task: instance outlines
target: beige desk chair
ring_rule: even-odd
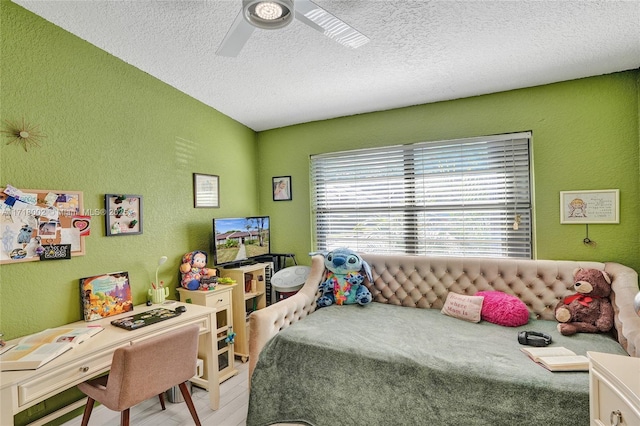
[[[87,426],[95,400],[112,410],[121,412],[121,426],[129,426],[129,411],[131,407],[154,396],[159,395],[163,411],[165,408],[162,393],[178,384],[195,423],[199,426],[200,422],[186,384],[196,373],[199,326],[191,325],[129,346],[117,349],[114,353],[109,375],[96,378],[78,385],[79,389],[89,397],[83,414],[82,425]]]

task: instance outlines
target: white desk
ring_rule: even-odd
[[[192,304],[177,303],[169,306],[155,305],[148,307],[144,305],[135,306],[133,314],[160,307],[171,309],[183,304],[186,308],[186,312],[177,317],[131,331],[112,326],[110,322],[115,319],[130,315],[131,312],[91,322],[80,321],[66,326],[83,327],[90,325],[103,325],[105,330],[36,370],[29,370],[0,372],[0,426],[12,425],[14,415],[38,403],[97,375],[107,372],[110,368],[113,352],[118,348],[134,342],[141,341],[190,324],[198,324],[200,328],[199,357],[204,358],[205,384],[208,389],[211,410],[219,409],[219,381],[217,376],[218,368],[216,341],[216,309]],[[8,343],[15,343],[22,339],[16,339]]]

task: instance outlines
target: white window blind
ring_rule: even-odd
[[[316,250],[328,250],[344,246],[361,252],[370,253],[532,258],[530,177],[530,148],[531,133],[523,133],[385,147],[316,155],[311,156],[312,211],[314,223]]]

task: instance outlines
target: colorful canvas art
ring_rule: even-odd
[[[134,310],[133,309],[131,290],[129,281],[128,272],[117,272],[80,279],[80,287],[83,312],[85,321],[92,321]]]

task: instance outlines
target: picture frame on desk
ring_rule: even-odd
[[[128,271],[117,272],[99,275],[79,279],[81,299],[81,304],[83,315],[85,321],[93,321],[119,314],[129,312],[133,310],[132,294],[129,280]]]

